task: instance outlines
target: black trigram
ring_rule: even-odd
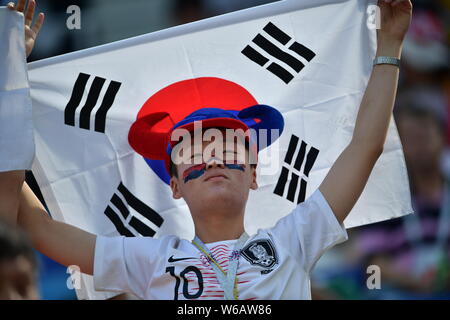
[[[79,128],[90,130],[91,113],[98,104],[101,92],[106,80],[105,78],[95,77],[88,91],[86,87],[88,81],[91,76],[84,73],[80,73],[76,81],[69,101],[65,109],[64,118],[64,124],[71,126],[75,126],[75,120],[76,114],[86,90],[87,92],[87,96],[84,104],[81,108],[79,114]],[[106,118],[108,112],[112,106],[121,84],[120,82],[115,81],[111,81],[108,86],[101,102],[95,114],[95,120],[94,131],[104,133]]]
[[[261,34],[259,34],[251,41],[266,53],[263,54],[259,52],[251,46],[247,45],[242,52],[245,56],[259,65],[265,68],[285,82],[287,84],[293,79],[296,73],[298,74],[306,66],[295,56],[297,55],[309,62],[317,55],[310,49],[295,41],[287,47],[288,43],[290,43],[292,38],[272,23],[270,21],[263,29],[271,38],[267,38]],[[275,61],[270,62],[270,58],[266,55],[270,55],[272,60],[274,59],[280,61],[289,66],[292,70],[290,71]],[[279,44],[273,42],[272,39],[276,40]],[[282,45],[280,49],[280,44]]]
[[[309,174],[319,154],[319,150],[311,146],[307,152],[308,146],[304,141],[301,141],[299,150],[296,153],[300,140],[297,136],[292,135],[282,169],[279,179],[275,188],[274,193],[289,200],[290,201],[298,204],[305,201],[307,182],[305,179],[309,177]],[[291,173],[291,177],[289,180],[289,173]]]
[[[129,237],[134,237],[135,233],[133,230],[137,231],[140,235],[152,237],[156,233],[157,229],[161,226],[164,220],[159,214],[132,194],[121,182],[116,192],[112,197],[109,204],[105,210],[105,214],[111,221],[121,235]],[[140,214],[140,216],[136,216],[134,212],[130,212],[130,207],[136,212]],[[116,212],[119,211],[122,217]],[[151,226],[152,223],[155,226]]]

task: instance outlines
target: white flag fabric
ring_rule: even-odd
[[[2,119],[0,126],[0,154],[9,156],[0,156],[0,172],[14,170],[19,170],[30,169],[34,158],[34,146],[30,91],[28,82],[25,52],[23,14],[11,11],[5,8],[0,8],[0,119]]]
[[[228,14],[122,41],[32,63],[29,68],[36,146],[36,155],[33,170],[53,217],[99,235],[160,236],[172,233],[189,240],[194,236],[193,223],[184,200],[173,200],[163,164],[140,157],[130,146],[127,134],[144,104],[163,89],[191,79],[221,79],[232,82],[246,89],[258,103],[276,107],[284,115],[285,129],[278,142],[260,153],[258,190],[251,193],[246,212],[246,231],[252,235],[259,228],[270,227],[316,190],[332,165],[351,139],[358,108],[368,82],[376,49],[376,32],[367,26],[371,19],[369,7],[375,1],[333,0],[305,0],[301,1],[283,1]],[[383,154],[378,162],[360,199],[345,222],[347,228],[398,217],[412,212],[408,180],[401,145],[394,122],[392,122]],[[82,280],[79,298],[89,299],[105,297],[91,289],[91,278],[86,276]],[[195,96],[196,92],[180,92],[171,98],[180,100]]]

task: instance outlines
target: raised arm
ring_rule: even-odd
[[[19,204],[19,197],[25,176],[25,170],[14,170],[16,171],[0,172],[0,218],[12,224],[15,224],[17,219],[17,212]],[[7,7],[11,10],[15,10],[24,14],[25,34],[25,44],[27,57],[30,55],[35,43],[35,41],[44,21],[44,14],[40,13],[33,25],[33,20],[36,4],[34,0],[30,0],[27,7],[26,4],[26,0],[19,0],[16,6],[14,3],[8,3]],[[15,106],[11,106],[12,109]]]
[[[319,188],[333,210],[339,222],[343,222],[355,204],[364,189],[370,174],[376,162],[382,153],[391,119],[398,84],[399,70],[395,65],[378,65],[374,68],[359,110],[352,139],[350,143],[338,158]],[[410,0],[380,0],[379,5],[381,9],[381,28],[378,32],[378,44],[377,57],[382,56],[400,58],[402,49],[403,41],[409,27],[412,15],[412,4]]]
[[[18,219],[19,224],[29,235],[35,248],[45,255],[58,262],[66,266],[73,265],[78,265],[82,273],[93,274],[93,266],[96,236],[92,234],[70,225],[52,220],[39,200],[25,182],[21,192]]]
[[[52,259],[66,266],[77,265],[83,273],[92,274],[96,236],[75,227],[51,219],[43,206],[30,188],[24,181],[24,170],[14,171],[0,173],[0,215],[13,223],[17,222],[29,235],[35,248]],[[19,0],[16,5],[12,3],[7,4],[10,10],[15,10],[24,14],[25,34],[25,45],[27,58],[31,53],[44,20],[44,14],[40,13],[33,23],[36,4],[35,0],[29,0],[26,6],[26,0]]]

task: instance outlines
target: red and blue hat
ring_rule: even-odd
[[[270,106],[259,104],[245,88],[233,82],[218,78],[196,78],[175,83],[162,89],[148,99],[138,114],[137,119],[130,129],[128,137],[129,143],[136,152],[144,157],[149,165],[167,184],[170,180],[169,166],[171,150],[177,143],[169,140],[174,129],[184,129],[193,132],[195,122],[201,122],[202,129],[213,128],[242,129],[245,133],[249,129],[255,133],[254,141],[250,141],[259,151],[268,146],[281,134],[284,128],[284,120],[282,114],[276,109]],[[260,141],[258,132],[262,129],[267,129],[267,135],[263,135],[268,141]],[[279,130],[277,136],[271,137],[271,129]],[[162,167],[166,169],[162,172]]]

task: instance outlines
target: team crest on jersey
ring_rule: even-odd
[[[252,264],[254,265],[258,265],[264,268],[270,269],[276,264],[278,263],[277,255],[275,251],[274,245],[272,243],[269,239],[259,239],[251,242],[245,247],[242,250],[242,256]]]

